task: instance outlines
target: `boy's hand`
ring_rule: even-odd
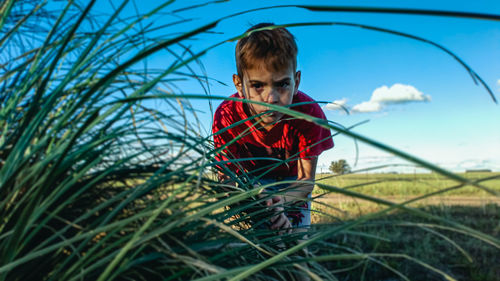
[[[281,229],[285,230],[287,234],[288,233],[291,233],[292,229],[291,228],[291,224],[287,216],[285,215],[283,206],[284,202],[284,200],[282,196],[275,196],[270,199],[266,200],[265,203],[267,207],[274,207],[270,210],[274,213],[276,213],[276,215],[271,218],[271,222],[272,224],[270,228],[274,230]],[[285,232],[281,232],[278,234],[282,234]]]

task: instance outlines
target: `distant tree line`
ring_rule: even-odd
[[[475,173],[492,172],[492,170],[490,169],[469,169],[471,170],[466,170],[466,173]]]

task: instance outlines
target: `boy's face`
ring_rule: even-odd
[[[243,76],[243,80],[237,74],[233,75],[233,81],[240,96],[253,101],[257,101],[282,106],[291,105],[293,96],[297,93],[301,75],[300,71],[295,72],[291,64],[287,68],[277,71],[270,71],[263,62],[255,64],[253,68],[244,70]],[[265,126],[281,119],[284,114],[276,111],[260,116],[256,121],[260,121],[264,128],[271,129]],[[251,114],[254,115],[268,111],[270,107],[256,104],[246,103]]]

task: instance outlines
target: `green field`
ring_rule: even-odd
[[[412,280],[446,280],[434,270],[442,271],[456,280],[489,281],[495,281],[500,280],[500,268],[498,264],[500,257],[499,249],[478,237],[440,223],[404,212],[394,212],[393,214],[382,216],[355,227],[349,231],[348,235],[340,235],[332,237],[326,241],[323,248],[312,248],[316,255],[324,254],[333,246],[362,256],[351,261],[342,260],[330,263],[331,269],[345,268],[350,270],[338,273],[337,277],[341,280],[402,280],[406,277]],[[425,212],[461,224],[496,238],[500,240],[500,206],[491,204],[480,207],[456,206],[430,206],[419,208]],[[337,225],[337,223],[317,225],[327,228]]]
[[[426,194],[459,185],[458,182],[435,173],[428,173],[424,174],[353,174],[341,175],[321,174],[317,176],[317,182],[322,184],[334,186],[373,196],[414,196]],[[494,178],[480,183],[490,189],[500,192],[500,172],[492,172],[490,173],[458,173],[459,176],[472,180],[476,180],[490,178]],[[445,193],[446,196],[455,195],[459,195],[464,196],[468,195],[481,196],[487,196],[487,192],[471,185],[461,187]],[[315,195],[327,192],[319,188],[315,188]]]
[[[318,175],[317,183],[341,189],[337,191],[326,190],[317,185],[312,195],[316,198],[312,206],[314,211],[312,215],[313,223],[324,223],[356,218],[364,214],[376,212],[385,209],[386,205],[362,199],[356,196],[349,196],[342,193],[344,190],[357,193],[361,196],[368,196],[399,203],[417,197],[424,197],[429,194],[453,187],[457,188],[416,201],[409,206],[414,207],[421,207],[429,205],[445,205],[480,206],[485,204],[499,202],[499,198],[483,189],[470,185],[461,185],[453,180],[434,173],[424,174],[354,174],[340,175],[322,174]],[[492,192],[500,192],[500,173],[495,171],[490,173],[462,173],[458,175],[472,181],[484,179],[480,184]]]
[[[334,247],[353,253],[353,261],[343,260],[330,263],[331,268],[350,268],[344,272],[338,271],[339,280],[411,280],[444,280],[443,275],[436,272],[444,273],[457,280],[500,280],[500,271],[497,264],[500,259],[499,249],[470,232],[459,230],[464,226],[500,240],[500,204],[481,202],[486,199],[499,201],[495,196],[474,186],[464,186],[457,189],[410,204],[411,209],[407,210],[396,209],[372,216],[387,209],[387,205],[344,195],[340,192],[328,192],[316,186],[314,193],[312,220],[318,228],[329,228],[358,221],[368,216],[365,222],[355,226],[349,231],[349,235],[338,235],[326,240],[323,248],[312,248],[318,254],[325,254],[326,249]],[[413,198],[458,185],[458,183],[436,174],[356,174],[335,176],[324,174],[318,176],[320,184],[329,185],[398,203]],[[459,175],[470,180],[476,180],[486,178],[496,178],[481,183],[493,191],[500,191],[500,173],[463,173]],[[474,202],[467,199],[479,199]]]

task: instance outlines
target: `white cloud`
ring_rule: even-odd
[[[388,104],[391,103],[400,103],[430,101],[431,97],[429,95],[425,95],[414,87],[410,85],[405,85],[397,83],[390,87],[390,88],[385,85],[374,90],[370,101]]]
[[[377,112],[381,111],[384,107],[384,105],[391,104],[401,104],[411,102],[426,102],[431,100],[431,96],[425,95],[414,87],[410,85],[406,85],[397,83],[389,87],[385,85],[378,88],[374,90],[371,97],[369,101],[363,102],[354,106],[352,109],[353,112]]]
[[[360,104],[355,105],[352,109],[352,112],[378,112],[382,109],[382,105],[380,103],[376,102],[369,101],[367,102],[363,102]]]
[[[348,99],[344,98],[340,100],[336,100],[332,102],[327,104],[324,108],[328,110],[343,110],[343,107],[345,107]]]
[[[497,85],[500,86],[500,78],[497,82]],[[498,88],[498,91],[500,91],[500,88]]]

